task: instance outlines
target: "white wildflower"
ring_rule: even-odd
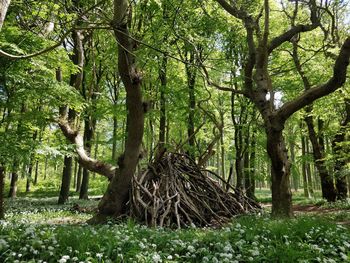
[[[162,262],[160,255],[157,253],[155,253],[152,257],[153,262],[158,263],[158,262]]]
[[[192,253],[196,252],[195,251],[195,248],[191,245],[189,246],[188,247],[188,251]]]

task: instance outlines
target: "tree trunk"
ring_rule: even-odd
[[[78,162],[75,158],[74,163],[73,178],[73,188],[76,189],[77,175],[78,166]]]
[[[334,202],[336,199],[336,191],[334,185],[332,176],[328,172],[324,159],[324,147],[323,140],[321,130],[323,129],[319,129],[319,135],[317,137],[314,127],[313,121],[313,117],[310,115],[305,118],[305,121],[307,124],[309,135],[310,140],[312,145],[315,164],[320,176],[321,182],[322,197],[326,199],[329,202]]]
[[[119,172],[118,176],[114,176],[108,186],[107,190],[100,202],[98,208],[100,213],[94,218],[98,221],[99,216],[103,217],[110,215],[118,216],[123,212],[127,201],[132,179],[138,162],[144,127],[144,105],[142,100],[141,81],[141,74],[137,70],[135,57],[133,51],[136,46],[129,37],[128,25],[129,11],[129,1],[125,0],[114,0],[114,15],[113,26],[115,35],[118,45],[118,66],[120,75],[126,90],[126,101],[128,116],[127,135],[124,154],[118,158]]]
[[[161,152],[165,146],[166,123],[167,122],[166,117],[166,95],[167,77],[167,57],[168,56],[164,55],[162,57],[160,70],[159,71],[159,76],[161,84],[160,89],[160,111],[159,132],[159,152]]]
[[[306,162],[305,158],[304,160],[302,160],[302,170],[303,182],[304,196],[308,198],[312,198],[311,197],[309,190],[307,175]],[[301,135],[301,140],[302,156],[304,159],[306,156],[306,144],[305,140],[306,140],[305,136]]]
[[[233,92],[231,95],[231,116],[232,122],[234,126],[234,136],[235,156],[235,160],[236,182],[236,188],[239,189],[244,189],[244,185],[243,160],[243,144],[242,129],[243,129],[241,124],[243,112],[244,112],[244,107],[242,106],[240,111],[240,115],[239,116],[238,121],[236,120],[235,109],[235,95]]]
[[[44,172],[44,178],[42,179],[46,180],[47,176],[48,164],[48,157],[45,157]]]
[[[221,156],[221,175],[224,180],[225,178],[226,173],[225,166],[225,154],[224,137],[224,131],[222,128],[220,131],[220,140]]]
[[[10,4],[11,0],[0,0],[0,32],[1,30],[7,13],[8,8]]]
[[[27,178],[26,187],[26,192],[30,192],[31,188],[32,177],[33,171],[33,167],[35,160],[35,146],[34,146],[32,150],[32,151],[29,163]],[[37,131],[35,131],[33,135],[33,143],[35,144],[37,135]]]
[[[334,168],[336,180],[336,184],[337,200],[346,200],[348,193],[347,178],[346,166],[350,158],[343,156],[348,153],[343,153],[343,151],[341,143],[344,143],[346,140],[347,125],[349,124],[350,120],[350,100],[345,98],[345,118],[341,121],[340,128],[336,135],[334,137],[332,141],[332,149],[335,156],[335,161]]]
[[[34,180],[33,184],[36,185],[37,185],[38,181],[39,167],[39,162],[40,161],[36,160],[35,165],[35,171]]]
[[[80,185],[79,199],[88,200],[88,195],[89,179],[90,177],[89,170],[85,168],[83,168],[81,186]]]
[[[290,150],[291,162],[293,166],[292,167],[292,184],[295,191],[296,192],[298,191],[299,185],[299,178],[298,171],[296,167],[295,158],[295,149],[294,142],[290,141],[289,145]]]
[[[276,131],[272,129],[267,129],[267,152],[270,157],[271,161],[271,174],[272,184],[271,188],[272,192],[272,217],[291,217],[293,213],[292,212],[292,205],[290,185],[290,170],[291,166],[288,158],[287,151],[282,133],[282,131]]]
[[[314,186],[314,182],[311,169],[311,165],[309,161],[307,161],[306,164],[306,170],[307,174],[308,186],[309,193],[311,197],[314,195],[314,191],[315,187]],[[310,150],[309,139],[305,137],[305,143],[307,156],[311,156]]]
[[[230,189],[230,185],[232,185],[233,177],[233,173],[234,167],[233,169],[233,164],[231,161],[230,166],[229,173],[226,186],[226,191],[227,193]]]
[[[18,162],[15,156],[15,159],[13,165],[11,176],[10,187],[8,197],[11,198],[16,198],[17,190],[18,172]]]
[[[195,159],[195,123],[194,125],[195,109],[196,104],[195,95],[195,90],[196,76],[197,70],[193,65],[195,61],[195,51],[191,49],[189,52],[188,64],[186,64],[187,81],[188,89],[188,105],[189,109],[187,127],[187,133],[188,137],[189,149],[188,154],[192,157],[190,158]],[[187,57],[187,52],[186,54],[186,59]]]
[[[31,190],[31,177],[29,176],[29,172],[33,172],[29,170],[32,168],[30,166],[29,169],[26,182],[26,193],[29,193]]]
[[[85,149],[87,154],[90,155],[91,153],[91,146],[92,148],[91,142],[93,138],[94,128],[94,124],[92,124],[91,126],[91,121],[89,116],[86,116],[84,128],[84,135]],[[79,199],[83,199],[87,200],[88,198],[89,176],[90,178],[89,170],[85,168],[83,168],[83,176],[79,195]],[[95,123],[93,120],[92,122]]]
[[[98,132],[96,132],[95,144],[94,153],[94,159],[97,159],[99,147],[100,133]],[[93,131],[96,130],[96,125],[94,125],[93,130]],[[93,178],[95,178],[96,174],[97,173],[93,173]]]
[[[256,200],[255,193],[255,183],[256,167],[255,162],[256,164],[256,128],[255,126],[252,134],[251,149],[249,160],[249,170],[250,184],[249,191],[247,188],[247,196],[252,199],[255,200]]]
[[[63,204],[68,200],[69,196],[70,185],[72,169],[72,157],[66,156],[64,158],[64,166],[62,176],[61,186],[59,195],[58,204]]]
[[[118,124],[117,117],[114,115],[117,113],[112,113],[114,114],[113,119],[113,127],[112,144],[112,161],[116,162],[117,160],[117,132]]]
[[[5,174],[5,168],[1,163],[0,165],[0,220],[6,219],[5,218],[4,200],[4,192]]]
[[[76,180],[76,192],[80,192],[81,186],[81,180],[82,170],[82,166],[79,164],[78,170],[76,178],[77,182]]]

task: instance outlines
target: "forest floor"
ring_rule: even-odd
[[[269,215],[269,203],[268,190],[258,191],[258,196],[263,202],[264,210],[259,215],[247,215],[233,218],[231,222],[219,229],[203,228],[193,228],[178,230],[145,227],[130,220],[118,223],[112,222],[102,226],[91,226],[86,224],[98,202],[95,198],[86,202],[72,197],[68,203],[62,206],[56,205],[57,197],[21,197],[15,200],[6,200],[6,221],[0,221],[0,262],[159,262],[317,262],[350,262],[350,201],[328,205],[318,198],[312,199],[306,199],[296,194],[294,200],[295,218],[287,220],[272,220]],[[76,204],[80,205],[78,210]]]

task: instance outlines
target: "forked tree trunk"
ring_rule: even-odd
[[[133,51],[135,46],[133,42],[129,37],[128,24],[130,17],[129,1],[125,0],[114,0],[114,19],[112,24],[118,45],[118,67],[120,75],[126,90],[126,101],[128,116],[127,135],[124,154],[118,158],[119,174],[112,178],[105,193],[98,206],[99,213],[95,219],[97,220],[109,215],[113,215],[117,216],[121,214],[126,207],[126,203],[128,199],[132,178],[134,175],[139,158],[140,149],[142,141],[144,126],[144,107],[142,99],[141,82],[141,74],[137,70],[135,58]],[[91,219],[91,222],[96,221]]]

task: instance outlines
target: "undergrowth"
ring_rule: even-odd
[[[350,229],[341,225],[337,225],[328,218],[321,215],[302,216],[289,220],[271,220],[267,214],[251,216],[243,216],[233,219],[231,223],[219,229],[200,228],[192,228],[180,230],[172,230],[159,228],[155,229],[145,227],[129,220],[118,224],[112,223],[100,226],[90,226],[84,222],[92,215],[77,213],[71,209],[72,205],[77,202],[83,207],[88,207],[96,205],[96,201],[79,201],[73,198],[68,205],[61,207],[55,204],[54,199],[23,199],[13,202],[8,202],[7,220],[0,223],[0,262],[146,262],[297,262],[350,262]]]

